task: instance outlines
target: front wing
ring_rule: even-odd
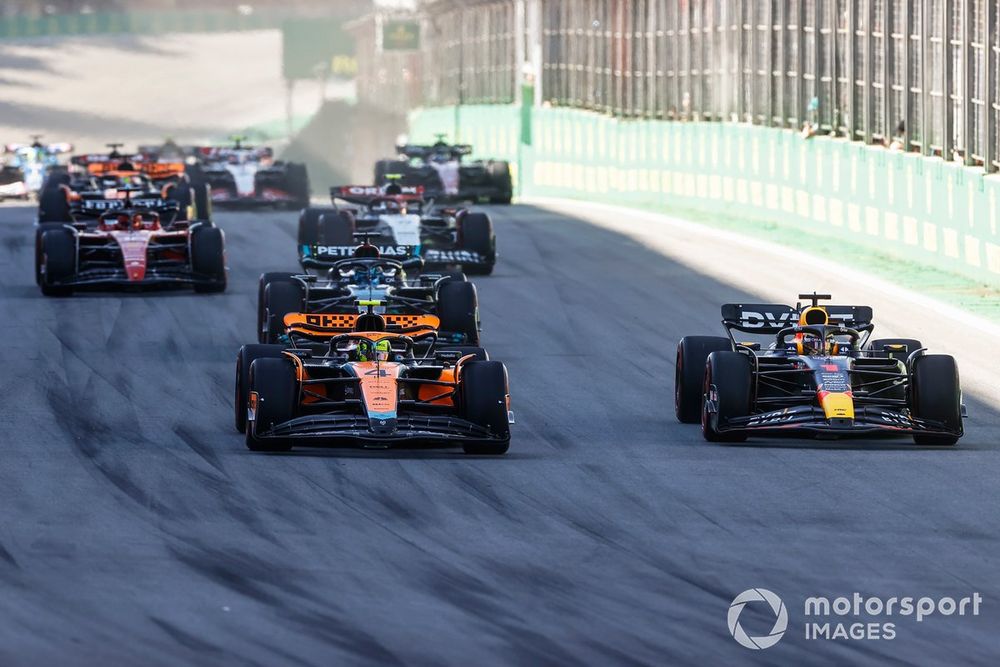
[[[841,438],[875,436],[902,436],[916,434],[962,436],[965,429],[952,430],[943,423],[915,418],[893,408],[877,406],[860,406],[856,408],[854,419],[827,419],[823,410],[814,406],[797,406],[733,419],[718,424],[717,430],[721,433],[732,431],[746,432],[752,435],[791,436],[809,434],[822,438]],[[717,410],[710,400],[707,410],[711,414],[715,414]]]
[[[434,415],[401,415],[397,418],[395,431],[388,433],[376,433],[370,427],[370,419],[364,415],[330,414],[302,416],[277,425],[265,432],[259,432],[252,411],[248,414],[248,429],[252,429],[255,438],[279,440],[303,446],[350,446],[370,448],[385,448],[400,445],[459,446],[465,443],[501,442],[486,428],[454,416]]]

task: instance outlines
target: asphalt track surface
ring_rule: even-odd
[[[1,664],[187,664],[306,665],[401,664],[798,664],[837,663],[997,664],[1000,651],[997,413],[990,402],[969,394],[968,434],[955,449],[922,449],[888,443],[762,442],[750,447],[703,443],[697,428],[674,422],[671,401],[674,344],[682,334],[718,331],[718,303],[766,296],[746,288],[755,276],[723,281],[621,233],[578,216],[524,205],[492,209],[503,254],[495,276],[478,280],[486,345],[509,366],[516,422],[509,456],[474,460],[455,452],[306,450],[283,455],[251,454],[231,425],[233,368],[238,346],[252,339],[258,273],[295,268],[293,213],[218,214],[229,244],[230,290],[223,295],[115,293],[44,299],[32,282],[32,209],[0,207],[0,298],[4,338],[0,392],[0,507],[0,660]],[[984,596],[979,617],[894,618],[897,639],[876,641],[806,641],[801,603],[808,595],[851,595],[855,590],[870,596]],[[730,638],[725,617],[735,594],[754,586],[774,590],[789,607],[789,631],[775,648],[749,652]],[[766,634],[774,619],[750,607],[740,619],[750,634]],[[785,292],[814,288],[791,279],[806,270],[791,262]],[[701,262],[724,250],[735,257],[750,251],[702,244]],[[997,340],[983,340],[983,353],[992,355]]]

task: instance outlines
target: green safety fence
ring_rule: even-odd
[[[516,106],[471,106],[418,110],[411,115],[411,141],[427,141],[437,132],[448,133],[474,145],[477,155],[517,160],[520,194],[577,198],[668,211],[693,211],[734,220],[753,219],[832,237],[845,237],[892,256],[958,273],[987,284],[1000,285],[1000,239],[997,202],[1000,178],[940,160],[826,137],[805,138],[794,132],[742,124],[623,120],[574,109],[538,108],[531,115],[533,145],[520,144],[522,111]],[[835,258],[836,244],[818,250]]]
[[[286,12],[257,11],[245,14],[234,11],[170,11],[152,12],[68,14],[40,17],[18,16],[0,18],[0,39],[29,38],[52,36],[74,36],[116,34],[154,34],[208,32],[224,32],[279,28],[288,16]]]

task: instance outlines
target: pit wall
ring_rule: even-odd
[[[844,237],[896,258],[965,275],[984,284],[1000,287],[1000,241],[997,203],[1000,179],[956,164],[846,141],[821,137],[806,139],[792,131],[731,123],[689,123],[651,120],[621,120],[577,109],[539,108],[528,113],[519,106],[481,106],[418,109],[409,115],[411,142],[432,141],[437,133],[446,133],[450,139],[472,144],[478,156],[510,160],[514,165],[520,195],[565,197],[732,220],[758,220],[831,238]],[[804,249],[835,258],[836,244]],[[530,133],[522,130],[522,117],[530,126]]]

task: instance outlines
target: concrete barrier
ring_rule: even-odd
[[[544,108],[534,110],[531,118],[533,145],[521,144],[521,108],[508,105],[416,110],[409,118],[412,141],[426,141],[439,131],[455,137],[457,124],[460,141],[472,143],[478,155],[509,159],[518,163],[520,194],[580,198],[674,212],[690,211],[737,220],[754,219],[833,238],[844,237],[897,258],[958,273],[984,284],[1000,286],[1000,240],[997,203],[1000,179],[953,163],[825,137],[806,139],[794,132],[742,124],[623,120],[574,109]],[[837,254],[837,245],[815,249],[829,258]]]
[[[148,11],[144,12],[108,12],[84,14],[64,14],[40,17],[24,16],[0,17],[0,39],[32,38],[54,36],[72,36],[114,34],[154,34],[208,32],[226,32],[275,28],[280,28],[287,17],[287,12],[261,11],[245,14],[234,11]]]

